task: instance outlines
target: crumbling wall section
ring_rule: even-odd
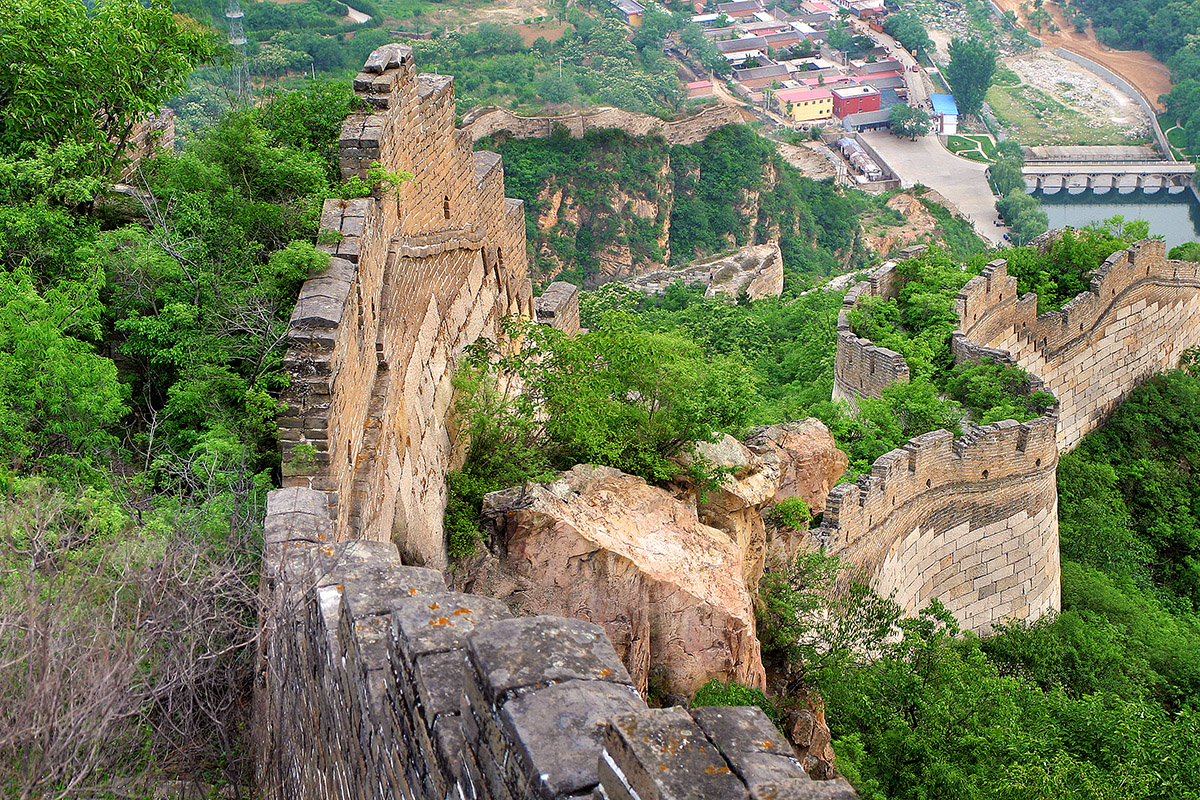
[[[291,487],[273,492],[268,499],[264,591],[272,603],[266,630],[266,664],[259,689],[260,795],[275,800],[410,798],[414,800],[506,800],[518,798],[632,800],[639,797],[717,797],[730,800],[849,800],[856,795],[844,784],[811,781],[785,739],[758,708],[648,709],[599,625],[548,616],[514,618],[499,600],[447,591],[440,572],[402,565],[394,544],[368,541],[334,542],[323,493]]]
[[[340,137],[342,177],[372,183],[372,166],[412,175],[397,186],[375,185],[367,198],[326,201],[321,220],[321,244],[332,256],[329,268],[305,283],[290,323],[286,364],[292,380],[280,422],[285,485],[324,491],[333,514],[335,539],[394,540],[409,563],[445,566],[441,519],[445,504],[445,475],[460,455],[446,419],[452,400],[452,371],[463,349],[481,337],[497,338],[500,319],[511,314],[533,315],[522,202],[504,197],[501,158],[493,153],[473,153],[470,135],[455,129],[454,81],[448,76],[418,74],[410,48],[391,44],[373,52],[353,86],[372,111],[347,118]]]
[[[561,330],[571,337],[580,331],[579,289],[575,285],[564,281],[555,281],[549,285],[544,293],[535,300],[536,321]]]
[[[557,129],[565,129],[572,138],[581,138],[587,131],[616,128],[632,136],[661,135],[669,145],[689,145],[701,141],[714,131],[726,125],[749,121],[736,108],[724,105],[714,105],[679,120],[665,121],[657,117],[613,108],[605,108],[554,116],[521,116],[503,108],[487,107],[474,109],[464,116],[462,129],[468,132],[473,142],[503,130],[516,139],[550,138]]]
[[[888,262],[871,273],[868,280],[856,283],[846,293],[837,321],[837,345],[834,373],[833,400],[842,400],[854,406],[857,397],[881,398],[882,390],[893,383],[909,381],[909,368],[903,356],[895,351],[876,345],[855,333],[848,319],[848,312],[853,309],[866,297],[897,298],[904,278],[896,272],[896,262]],[[924,250],[924,245],[903,251],[902,257],[911,257]]]

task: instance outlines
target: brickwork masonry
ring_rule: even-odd
[[[1059,400],[1061,410],[1057,435],[1060,452],[1072,449],[1086,434],[1099,427],[1132,390],[1153,375],[1178,366],[1183,352],[1200,344],[1200,263],[1168,260],[1162,240],[1146,240],[1113,254],[1092,275],[1090,287],[1058,310],[1037,315],[1037,296],[1031,293],[1017,298],[1016,279],[1008,275],[1005,262],[997,260],[964,287],[956,302],[960,322],[956,345],[966,356],[971,346],[1009,353],[1009,359],[1040,379]]]
[[[455,129],[454,85],[450,76],[417,74],[410,48],[390,44],[374,52],[354,81],[355,92],[369,104],[371,112],[351,115],[344,123],[340,141],[342,178],[366,177],[372,164],[413,174],[397,188],[354,200],[326,200],[321,220],[322,246],[333,256],[328,270],[306,281],[291,319],[286,366],[293,380],[279,426],[286,487],[310,488],[325,493],[333,515],[335,539],[394,540],[407,562],[442,568],[446,564],[441,522],[445,503],[445,477],[458,455],[446,418],[451,403],[453,370],[463,348],[483,337],[496,338],[500,319],[511,314],[534,315],[527,265],[522,202],[504,197],[500,156],[473,152],[469,134]]]
[[[836,487],[830,495],[819,538],[844,557],[883,594],[891,593],[910,614],[936,597],[944,602],[966,628],[985,634],[1002,618],[1034,619],[1060,607],[1056,470],[1058,457],[1103,423],[1112,410],[1148,377],[1177,366],[1184,350],[1200,345],[1200,264],[1166,260],[1162,241],[1146,240],[1113,255],[1093,274],[1090,288],[1059,310],[1037,315],[1037,295],[1020,296],[1003,260],[996,260],[963,287],[955,302],[959,325],[951,343],[956,361],[988,358],[1020,366],[1031,374],[1031,389],[1046,389],[1060,402],[1048,415],[1021,425],[1011,420],[972,428],[956,442],[946,430],[926,434],[881,457],[857,484]],[[900,356],[855,336],[840,317],[834,397],[878,396],[890,380],[907,380],[907,367]],[[899,290],[893,266],[886,265],[847,293],[847,309],[867,295],[895,297]]]
[[[877,346],[868,340],[855,334],[848,320],[848,313],[866,297],[897,298],[904,283],[904,277],[896,271],[896,262],[892,261],[884,264],[871,273],[868,280],[856,283],[846,293],[837,323],[837,346],[834,377],[833,399],[845,401],[853,406],[857,397],[880,397],[883,389],[895,382],[908,382],[910,369],[902,355],[887,348]],[[917,256],[927,248],[923,244],[901,250],[897,257],[901,260]]]

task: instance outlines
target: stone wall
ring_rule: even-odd
[[[716,105],[704,109],[693,115],[674,121],[665,121],[654,116],[610,108],[606,108],[557,116],[520,116],[506,109],[487,107],[474,109],[463,117],[461,129],[468,132],[473,142],[504,130],[516,139],[549,138],[557,125],[565,128],[573,138],[580,138],[589,130],[617,128],[632,136],[660,135],[671,145],[688,145],[701,141],[714,131],[726,125],[749,121],[736,107]]]
[[[1016,279],[1008,275],[1004,261],[995,262],[963,288],[957,299],[961,336],[980,346],[1009,353],[1013,361],[1042,380],[1046,389],[1056,395],[1061,406],[1057,439],[1061,452],[1073,448],[1085,435],[1100,426],[1120,402],[1150,376],[1178,366],[1182,353],[1200,344],[1200,264],[1168,260],[1161,240],[1147,240],[1114,254],[1092,275],[1090,289],[1074,298],[1060,310],[1037,315],[1036,295],[1017,297]]]
[[[524,216],[521,201],[504,198],[500,156],[473,152],[470,134],[456,130],[453,78],[418,74],[410,48],[391,44],[374,52],[354,82],[354,91],[370,105],[371,112],[354,114],[345,121],[340,140],[342,177],[363,177],[374,163],[413,175],[396,188],[376,189],[369,198],[326,201],[321,220],[323,248],[333,255],[329,269],[305,282],[291,320],[286,366],[293,380],[279,424],[286,486],[324,491],[332,510],[334,539],[394,540],[408,563],[445,566],[441,521],[445,503],[445,475],[458,456],[446,418],[452,399],[451,374],[464,347],[483,337],[496,338],[499,320],[509,314],[533,315],[532,292],[527,272]]]
[[[1032,620],[1059,608],[1058,527],[1057,520],[1055,418],[1051,415],[1022,424],[1010,420],[972,429],[957,441],[946,430],[927,433],[882,456],[858,483],[835,486],[827,501],[824,520],[817,536],[833,554],[842,556],[856,573],[866,576],[879,594],[895,593],[895,600],[912,615],[934,598],[940,599],[966,629],[984,634],[1006,616]]]
[[[905,611],[915,611],[937,596],[967,628],[984,633],[1005,616],[1033,619],[1060,606],[1056,477],[1057,457],[1099,426],[1122,400],[1148,377],[1177,366],[1184,351],[1200,344],[1200,264],[1166,260],[1162,241],[1147,240],[1114,254],[1092,276],[1091,287],[1058,310],[1038,315],[1036,294],[1020,296],[1003,260],[994,261],[962,288],[955,301],[959,324],[951,345],[957,361],[985,358],[1018,365],[1031,374],[1030,390],[1044,389],[1056,395],[1058,406],[1048,415],[1024,424],[1008,421],[969,429],[957,442],[944,430],[924,435],[875,461],[871,475],[832,491],[820,535],[834,553],[842,554],[884,595],[894,590]],[[863,363],[872,355],[900,380],[907,379],[907,369],[840,326],[834,395],[877,396],[887,380],[877,379]],[[847,308],[863,295],[894,296],[898,289],[885,266],[847,295]]]
[[[258,737],[261,796],[275,800],[407,798],[413,800],[508,800],[517,798],[629,800],[640,798],[721,798],[725,800],[850,800],[855,794],[843,783],[811,781],[784,737],[758,708],[647,708],[602,630],[592,623],[549,616],[514,618],[499,600],[447,591],[440,572],[402,565],[394,544],[368,541],[336,542],[324,493],[294,487],[271,492],[268,500],[264,586],[271,608],[265,629],[266,657],[258,688]]]
[[[148,115],[135,123],[127,139],[123,155],[128,160],[122,169],[120,176],[120,182],[128,181],[138,170],[143,160],[149,157],[157,150],[170,151],[174,149],[175,135],[175,112],[168,108],[161,108],[158,113]]]
[[[545,324],[563,331],[568,335],[575,335],[580,329],[579,290],[575,285],[564,281],[555,281],[548,286],[543,294],[535,300],[536,321],[541,324]]]
[[[903,278],[896,270],[896,262],[888,262],[871,273],[868,280],[856,283],[847,291],[838,318],[837,348],[835,361],[833,399],[848,402],[853,406],[856,397],[880,398],[883,389],[895,382],[908,382],[909,368],[903,356],[887,348],[876,346],[870,341],[855,334],[846,315],[866,297],[896,298],[903,284]],[[902,250],[898,256],[901,260],[917,255],[925,250],[925,246],[919,245]]]

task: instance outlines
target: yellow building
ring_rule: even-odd
[[[833,114],[833,95],[829,90],[803,88],[775,92],[775,99],[780,113],[791,118],[795,123],[808,123],[831,118]]]

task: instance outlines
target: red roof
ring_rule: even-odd
[[[807,89],[794,89],[775,92],[775,96],[779,101],[788,102],[800,102],[823,99],[832,99],[832,94],[826,89],[813,90]]]
[[[704,88],[711,88],[713,85],[712,81],[704,80],[700,80],[687,83],[686,87],[688,90]]]

